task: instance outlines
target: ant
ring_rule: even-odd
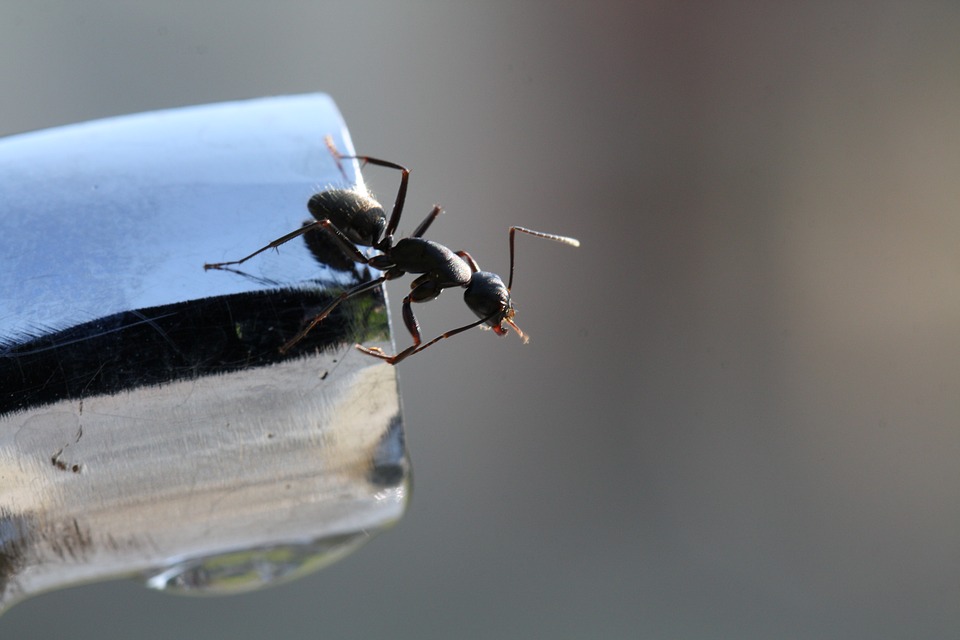
[[[315,220],[275,240],[240,260],[204,265],[204,269],[219,269],[231,265],[238,265],[271,248],[275,248],[314,229],[325,228],[353,260],[381,271],[381,276],[343,292],[307,323],[304,328],[279,349],[284,355],[345,300],[408,273],[421,274],[411,282],[411,292],[402,301],[402,319],[413,340],[412,346],[392,356],[375,347],[355,346],[362,352],[394,365],[442,340],[478,326],[486,325],[502,337],[509,332],[504,323],[515,330],[525,343],[529,339],[513,321],[516,311],[510,296],[513,282],[515,233],[519,232],[577,247],[579,240],[515,226],[509,228],[510,268],[507,285],[497,274],[483,271],[466,251],[456,251],[421,237],[443,210],[436,205],[410,236],[394,241],[394,236],[400,221],[407,191],[410,170],[398,164],[367,156],[342,156],[328,136],[326,142],[343,174],[341,160],[355,160],[401,171],[401,181],[389,221],[383,208],[362,186],[349,189],[332,188],[313,194],[306,205]],[[465,287],[464,301],[480,320],[446,332],[426,343],[422,342],[420,327],[410,304],[435,300],[445,288]],[[360,250],[360,246],[371,247],[380,253],[369,258]]]

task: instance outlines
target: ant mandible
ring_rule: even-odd
[[[579,246],[579,240],[515,226],[509,228],[510,268],[507,285],[497,274],[483,271],[466,251],[456,251],[421,237],[443,210],[436,205],[410,236],[394,241],[394,236],[400,221],[407,191],[410,170],[398,164],[367,156],[342,156],[328,137],[326,143],[337,162],[351,159],[401,171],[401,179],[393,210],[388,220],[382,207],[362,186],[351,189],[330,189],[314,194],[306,205],[315,220],[275,240],[240,260],[204,265],[204,269],[219,269],[231,265],[238,265],[271,248],[275,248],[312,230],[322,228],[328,231],[353,260],[382,271],[381,276],[341,293],[279,349],[285,354],[345,300],[408,273],[420,275],[411,282],[411,291],[402,301],[403,322],[414,340],[412,346],[392,356],[375,347],[355,346],[363,353],[395,364],[439,341],[480,325],[487,325],[501,337],[509,332],[504,323],[514,329],[526,343],[529,339],[513,321],[516,311],[510,295],[514,273],[515,233],[519,232],[573,246]],[[465,287],[464,300],[479,320],[446,332],[423,344],[419,324],[412,310],[412,303],[428,302],[438,297],[444,288]],[[358,246],[371,247],[381,253],[368,258]]]

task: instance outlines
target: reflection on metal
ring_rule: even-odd
[[[167,592],[185,595],[201,594],[206,595],[225,595],[257,589],[264,586],[298,578],[324,567],[350,553],[367,541],[370,535],[362,530],[338,536],[330,536],[321,540],[301,545],[293,544],[262,549],[253,549],[190,560],[174,565],[147,578],[146,583],[148,587]]]
[[[112,119],[0,140],[0,227],[5,249],[0,255],[0,470],[0,609],[42,590],[125,575],[142,575],[150,587],[182,593],[231,593],[292,578],[337,559],[401,517],[409,496],[409,472],[394,368],[355,352],[354,343],[391,345],[382,291],[351,299],[284,357],[278,348],[337,293],[372,277],[313,232],[232,271],[204,272],[202,264],[244,254],[307,220],[306,201],[315,190],[344,180],[322,141],[327,134],[348,153],[353,148],[335,105],[326,96],[312,95],[209,106]]]

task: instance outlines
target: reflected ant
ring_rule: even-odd
[[[402,303],[402,319],[414,342],[412,346],[392,356],[375,347],[355,346],[361,352],[394,364],[444,339],[485,324],[502,337],[509,332],[505,325],[511,326],[525,343],[529,339],[513,321],[516,312],[510,293],[513,284],[515,233],[519,232],[573,246],[579,246],[579,240],[515,226],[509,228],[510,265],[509,276],[506,286],[498,275],[480,270],[475,260],[465,251],[455,251],[422,237],[442,210],[436,205],[410,236],[394,241],[405,201],[410,170],[398,164],[367,156],[342,156],[328,136],[326,142],[343,174],[341,160],[355,160],[401,171],[401,180],[392,212],[388,220],[382,206],[363,188],[325,190],[311,196],[307,204],[309,211],[316,220],[275,240],[240,260],[204,265],[204,269],[219,269],[231,265],[238,265],[271,248],[275,248],[314,229],[325,228],[353,260],[383,272],[381,276],[343,292],[307,323],[305,327],[279,349],[285,354],[345,300],[408,273],[419,274],[411,283],[411,290]],[[438,297],[444,288],[465,287],[464,301],[480,320],[448,331],[426,343],[422,342],[420,327],[412,309],[412,303],[428,302]],[[360,250],[361,246],[374,248],[381,254],[368,257]]]

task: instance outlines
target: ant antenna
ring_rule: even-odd
[[[515,232],[519,231],[533,236],[550,240],[576,247],[580,247],[580,242],[576,239],[568,237],[536,231],[517,226],[512,226],[509,230],[510,264],[509,278],[507,288],[509,292],[512,288],[514,273],[514,256]],[[518,329],[518,333],[522,334]]]

